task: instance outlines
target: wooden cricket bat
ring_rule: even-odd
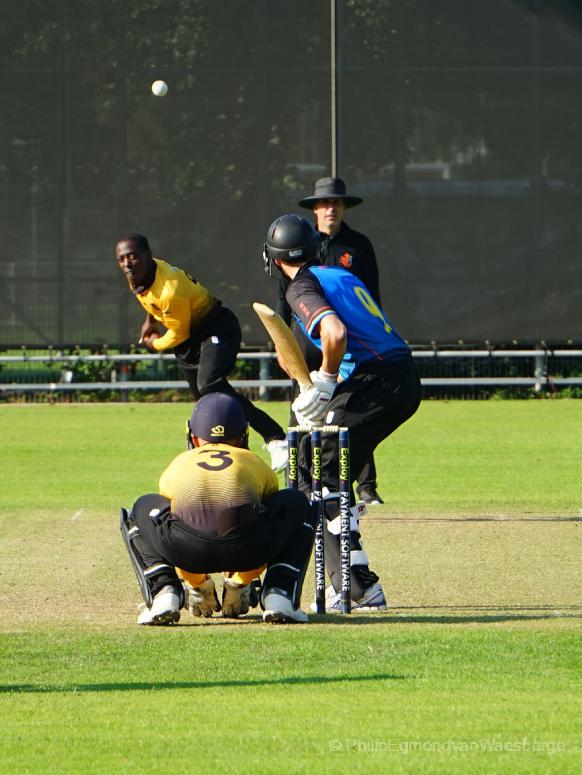
[[[262,303],[254,302],[253,308],[268,332],[277,350],[285,364],[292,378],[296,380],[301,390],[311,387],[312,383],[306,362],[295,337],[290,329],[278,313]]]

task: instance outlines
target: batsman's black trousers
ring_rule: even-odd
[[[285,433],[282,427],[266,413],[258,408],[248,399],[233,388],[227,378],[233,370],[240,347],[242,334],[238,318],[230,309],[219,304],[192,334],[190,338],[176,346],[173,350],[175,357],[185,376],[196,400],[202,395],[215,392],[227,393],[237,398],[250,425],[266,441],[285,438]]]
[[[364,363],[344,382],[339,383],[328,405],[328,412],[334,412],[328,423],[349,428],[350,454],[350,479],[352,483],[379,444],[415,413],[420,403],[421,395],[420,380],[411,355],[397,360]],[[333,434],[322,434],[322,483],[332,492],[337,492],[339,487],[339,457],[337,436]],[[309,437],[307,434],[302,440],[299,456],[300,489],[308,493],[311,486]],[[352,506],[355,499],[352,492]]]
[[[292,330],[303,354],[309,371],[317,370],[321,367],[322,359],[322,353],[307,336],[298,324],[292,323]],[[359,471],[354,470],[354,475],[352,481],[358,481],[358,492],[362,489],[377,490],[377,474],[373,454],[364,463],[362,467]],[[292,380],[291,402],[299,395],[299,386],[296,380]],[[291,408],[289,424],[292,426],[297,425],[297,418]]]
[[[256,506],[256,519],[220,537],[208,536],[190,527],[172,514],[169,500],[157,494],[144,495],[137,500],[132,510],[131,520],[139,527],[140,535],[135,541],[135,547],[147,568],[163,563],[194,573],[208,573],[252,570],[265,564],[269,567],[280,564],[285,568],[295,568],[299,572],[290,574],[286,570],[282,578],[270,583],[275,586],[288,587],[289,594],[294,595],[297,578],[302,580],[310,556],[314,534],[314,513],[306,496],[297,490],[283,489]],[[165,584],[179,585],[176,572],[167,569],[150,580],[154,596]]]

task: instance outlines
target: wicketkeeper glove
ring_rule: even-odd
[[[185,607],[192,615],[208,618],[212,616],[213,612],[218,612],[222,609],[218,598],[214,582],[212,577],[208,576],[204,582],[198,587],[192,587],[188,582],[184,581],[185,599]]]
[[[238,584],[229,578],[224,579],[222,602],[222,617],[236,618],[240,615],[248,613],[250,605],[251,584]]]

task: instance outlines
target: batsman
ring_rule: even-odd
[[[300,423],[313,427],[320,425],[348,426],[351,449],[350,464],[351,482],[378,445],[416,412],[420,403],[420,382],[409,347],[396,331],[365,285],[358,277],[342,268],[322,265],[320,238],[313,225],[298,214],[285,214],[276,219],[268,229],[263,254],[266,272],[271,276],[273,264],[290,281],[286,293],[286,299],[300,327],[322,354],[320,370],[311,372],[311,385],[304,384],[292,407]],[[326,591],[326,606],[331,612],[340,608],[339,488],[339,460],[336,440],[323,434],[321,462],[326,523],[326,563],[331,585]],[[351,537],[351,583],[353,611],[386,610],[386,599],[378,575],[370,569],[367,555],[362,546],[357,519],[353,517]],[[309,493],[311,479],[309,469],[309,435],[304,435],[299,455],[299,487]],[[286,355],[278,349],[279,360],[284,363]],[[353,490],[350,505],[355,505]]]

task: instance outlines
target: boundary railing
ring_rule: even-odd
[[[173,354],[128,353],[70,354],[54,350],[37,355],[24,351],[18,354],[0,354],[0,393],[28,393],[114,390],[122,393],[132,390],[182,390],[188,387],[178,371]],[[547,348],[511,349],[441,349],[412,348],[424,388],[530,388],[536,391],[582,385],[582,349]],[[233,387],[259,390],[260,397],[269,400],[272,390],[290,388],[291,380],[281,374],[273,351],[242,352],[237,355],[241,362],[255,362],[252,375],[230,380]],[[569,374],[563,364],[572,362],[580,360],[579,373]],[[93,370],[90,380],[79,371],[86,367]],[[43,376],[43,366],[49,374]],[[272,376],[277,371],[282,376]]]

